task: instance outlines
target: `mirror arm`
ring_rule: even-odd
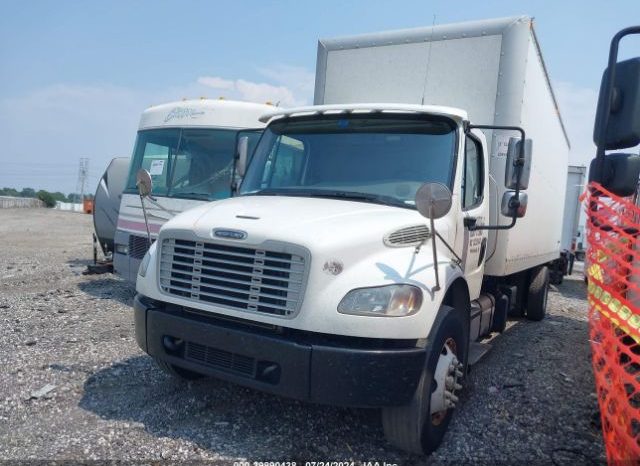
[[[507,130],[520,132],[521,138],[519,149],[519,155],[516,163],[518,167],[517,174],[517,181],[514,199],[510,202],[517,203],[518,205],[513,204],[512,207],[517,208],[519,205],[520,184],[522,175],[522,168],[525,162],[524,149],[526,137],[525,131],[522,127],[514,126],[488,125],[477,125],[466,122],[464,129],[466,133],[472,129]],[[474,222],[473,224],[465,225],[470,231],[483,230],[507,230],[512,228],[515,226],[517,219],[517,215],[515,212],[511,219],[511,223],[507,225],[478,225]]]
[[[147,235],[147,247],[150,248],[152,243],[151,239],[150,230],[149,226],[147,213],[143,195],[141,193],[140,195],[140,199],[143,212],[143,214]]]
[[[507,225],[476,225],[468,226],[469,231],[486,230],[507,230],[512,228],[516,225],[517,216],[513,216],[511,219],[511,223]]]

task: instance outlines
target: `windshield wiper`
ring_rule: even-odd
[[[335,198],[368,202],[385,205],[408,207],[408,204],[401,200],[391,196],[387,196],[378,194],[347,191],[321,191],[311,194],[312,196],[319,197]]]
[[[314,197],[331,198],[360,201],[408,208],[413,208],[412,206],[399,199],[389,196],[370,193],[365,193],[352,191],[308,189],[304,190],[296,189],[275,189],[265,189],[250,193],[247,195],[264,195],[287,196]]]
[[[210,194],[198,192],[173,192],[169,194],[169,197],[185,197],[202,199],[206,200],[210,200],[209,195]]]

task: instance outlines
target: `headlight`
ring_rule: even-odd
[[[415,313],[420,309],[422,302],[422,291],[417,287],[410,285],[388,285],[386,286],[354,289],[349,292],[341,301],[338,306],[338,312],[348,314],[375,316],[407,316]]]
[[[128,255],[128,245],[124,244],[116,244],[115,247],[116,253],[126,255]]]
[[[139,268],[138,273],[141,277],[145,277],[150,260],[151,257],[150,252],[150,248],[146,253],[142,260]]]

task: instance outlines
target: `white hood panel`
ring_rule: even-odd
[[[244,196],[210,204],[186,212],[174,218],[163,227],[162,231],[173,229],[190,230],[203,239],[214,238],[213,230],[218,228],[243,231],[247,233],[247,239],[238,242],[239,247],[243,244],[259,244],[269,239],[275,239],[304,246],[315,252],[324,246],[336,246],[345,242],[352,244],[375,241],[382,245],[383,236],[390,231],[396,229],[400,226],[425,223],[425,219],[415,210],[392,207],[361,202],[317,198],[274,196]]]

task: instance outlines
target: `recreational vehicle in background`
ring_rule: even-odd
[[[99,181],[94,198],[93,220],[96,240],[102,251],[105,259],[113,260],[114,241],[117,225],[122,194],[126,183],[130,161],[129,157],[117,157],[112,159]],[[93,255],[97,255],[97,250]]]
[[[257,118],[275,108],[271,105],[222,100],[199,99],[175,102],[151,107],[143,112],[129,169],[129,175],[122,196],[114,242],[114,271],[127,280],[135,282],[138,267],[149,246],[148,234],[143,209],[136,185],[136,173],[141,169],[147,169],[154,183],[153,197],[147,200],[146,211],[150,236],[154,241],[161,226],[168,220],[177,214],[193,207],[212,201],[228,198],[231,194],[236,144],[239,134],[246,135],[251,147],[260,136],[260,128],[264,126]]]

